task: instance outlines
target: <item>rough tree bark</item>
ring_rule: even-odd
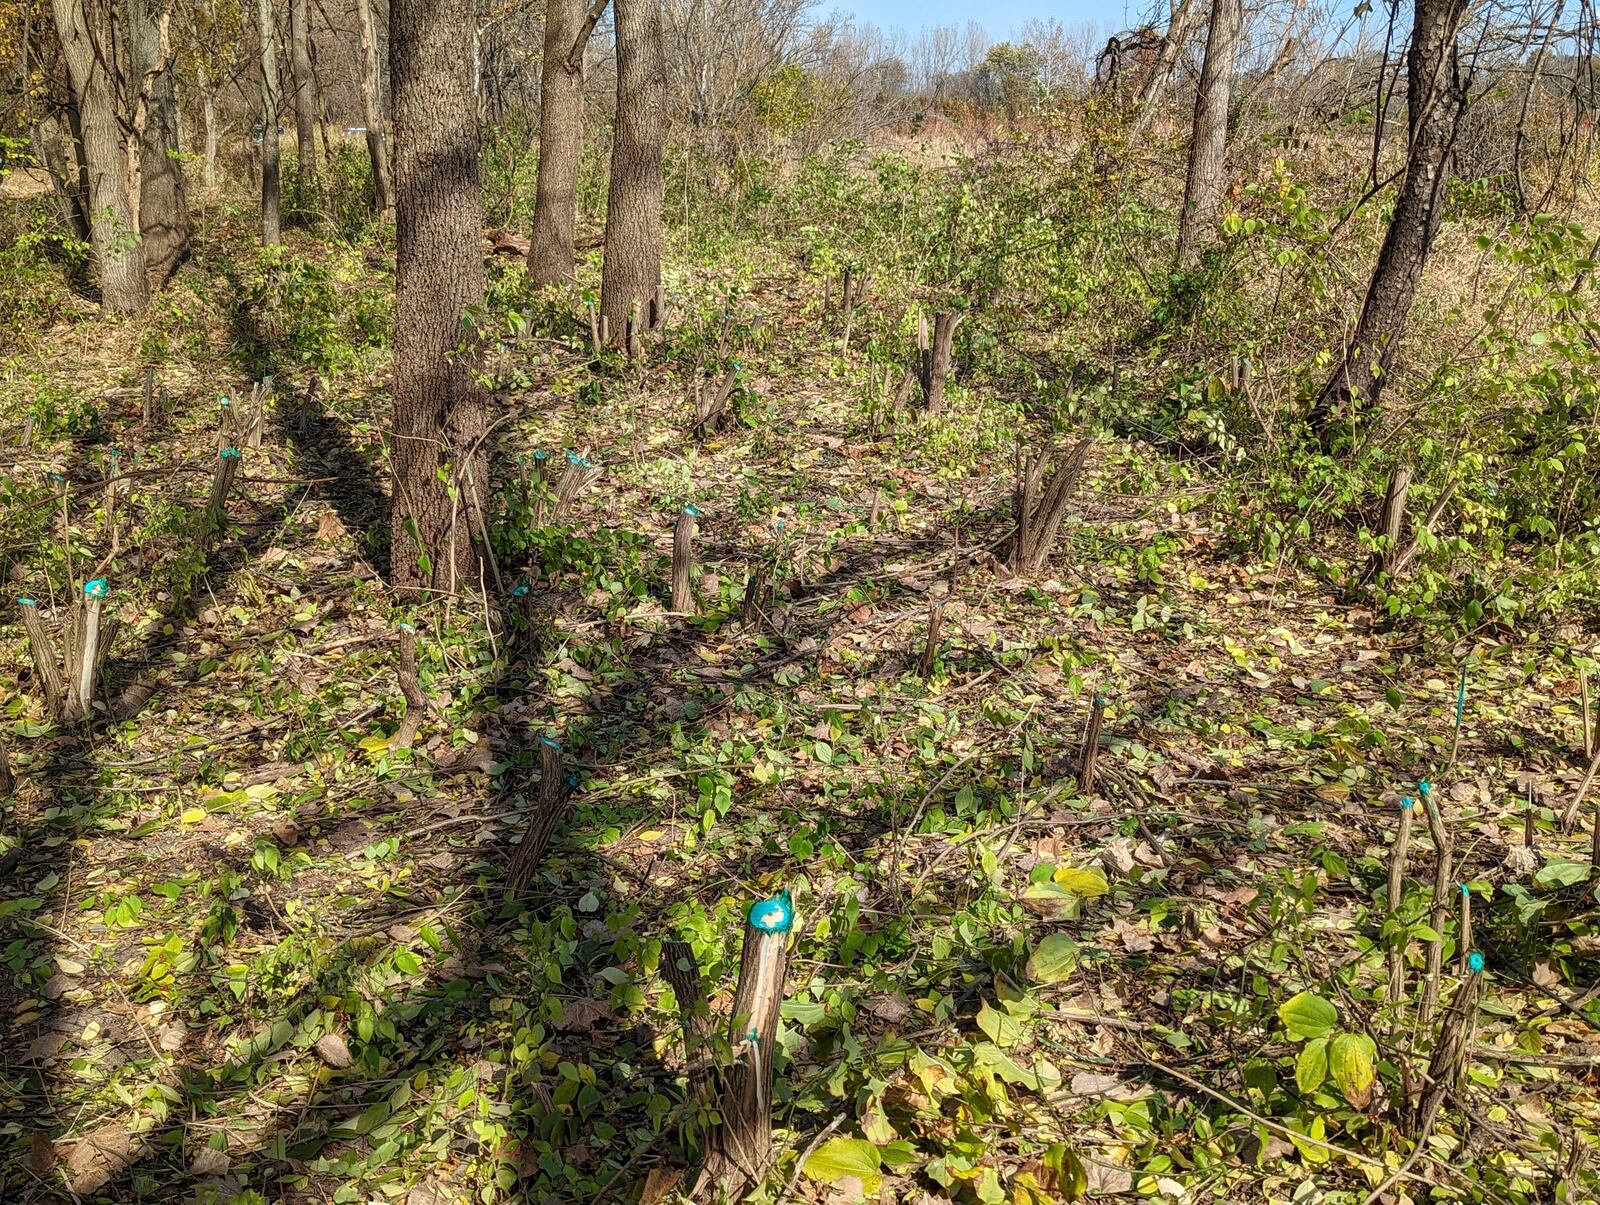
[[[310,38],[307,0],[290,0],[290,22],[292,105],[295,116],[297,140],[297,170],[303,197],[314,188],[318,175],[316,141],[316,87],[310,55]]]
[[[81,138],[74,132],[77,128],[75,105],[69,101],[60,115],[50,114],[40,119],[31,134],[34,154],[45,166],[50,177],[60,214],[80,242],[88,242],[92,236],[89,214],[87,168],[83,161]]]
[[[397,259],[393,402],[391,580],[402,598],[478,589],[480,555],[470,536],[486,513],[485,403],[466,356],[461,353],[464,313],[483,300],[482,229],[478,169],[479,139],[472,83],[473,0],[392,0],[389,27],[394,105]]]
[[[181,148],[169,32],[170,14],[162,0],[127,0],[131,74],[146,99],[140,155],[140,226],[151,289],[162,286],[188,255],[190,239],[189,217],[182,165],[176,157]]]
[[[376,207],[381,220],[387,220],[392,216],[393,196],[380,96],[380,74],[376,30],[373,18],[371,0],[357,0],[358,29],[362,62],[361,94],[366,131],[365,136],[373,171]]]
[[[553,284],[570,276],[573,269],[576,190],[583,143],[584,57],[588,41],[609,0],[597,0],[586,12],[584,0],[548,0],[541,80],[540,138],[533,231],[529,256],[529,273],[538,285]]]
[[[1243,0],[1212,0],[1211,16],[1204,59],[1196,97],[1183,210],[1180,219],[1177,258],[1179,268],[1190,267],[1214,237],[1226,178],[1227,123],[1243,16]]]
[[[278,134],[278,117],[280,106],[280,89],[276,49],[276,26],[273,9],[273,0],[257,0],[257,19],[261,62],[262,149],[261,210],[262,241],[264,245],[275,245],[281,243],[281,186],[280,141]]]
[[[1153,70],[1141,89],[1135,107],[1136,113],[1129,129],[1129,142],[1138,140],[1150,124],[1159,108],[1157,101],[1160,93],[1169,83],[1188,37],[1198,6],[1198,0],[1181,0],[1172,9],[1170,20]]]
[[[653,329],[657,320],[654,308],[660,273],[662,175],[662,144],[664,128],[665,71],[660,0],[619,0],[614,11],[617,69],[617,108],[605,229],[605,253],[602,274],[601,316],[608,324],[611,340],[636,355],[643,330],[631,328],[630,318],[637,312],[640,328]]]
[[[1468,84],[1458,61],[1456,39],[1468,0],[1414,0],[1411,39],[1407,57],[1408,144],[1406,162],[1396,197],[1394,210],[1356,323],[1339,361],[1307,416],[1313,432],[1326,444],[1334,419],[1347,402],[1354,410],[1376,406],[1394,349],[1405,331],[1410,310],[1441,220],[1457,128],[1467,106]]]
[[[136,313],[146,306],[149,296],[143,244],[139,236],[138,193],[130,191],[124,128],[118,112],[119,81],[115,74],[109,15],[95,0],[52,0],[59,41],[79,116],[82,147],[88,175],[90,238],[100,277],[103,308],[109,313]]]

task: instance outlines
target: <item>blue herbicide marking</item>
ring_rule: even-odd
[[[749,910],[748,921],[751,927],[761,933],[786,933],[792,927],[794,916],[792,899],[787,889],[774,897],[754,903]]]

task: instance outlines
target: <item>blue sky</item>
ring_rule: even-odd
[[[824,0],[820,12],[837,11],[886,29],[898,28],[912,35],[925,26],[944,25],[964,26],[968,21],[978,21],[994,40],[1002,40],[1031,18],[1054,18],[1067,28],[1091,23],[1108,34],[1135,24],[1154,5],[1148,0],[1068,0],[1051,3],[1046,0]]]

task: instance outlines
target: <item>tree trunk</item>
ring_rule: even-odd
[[[393,401],[391,581],[402,597],[418,598],[428,591],[475,592],[479,581],[479,553],[469,536],[486,513],[487,462],[481,447],[486,409],[467,356],[458,354],[464,314],[483,300],[482,225],[478,170],[479,137],[472,87],[473,0],[392,0],[389,26],[394,105],[397,257]]]
[[[65,118],[50,114],[40,120],[33,133],[34,156],[47,168],[62,219],[80,242],[89,242],[91,235],[87,190],[87,176],[82,160],[82,143],[73,133],[75,115],[69,112]]]
[[[387,220],[392,216],[393,198],[380,97],[380,77],[376,30],[373,19],[371,0],[357,0],[358,20],[362,67],[361,90],[366,140],[373,172],[376,205],[380,219]]]
[[[1243,17],[1243,0],[1213,0],[1205,55],[1197,92],[1183,210],[1180,219],[1177,258],[1179,268],[1190,267],[1214,237],[1225,182],[1228,114]]]
[[[1174,7],[1154,68],[1142,87],[1135,106],[1136,114],[1129,128],[1129,143],[1137,142],[1156,115],[1158,94],[1168,85],[1187,39],[1199,0],[1181,0]]]
[[[318,175],[316,144],[316,88],[310,56],[307,0],[290,0],[290,28],[293,101],[297,139],[297,169],[303,205],[314,189]]]
[[[654,304],[660,277],[662,175],[665,79],[660,0],[619,0],[614,13],[617,66],[617,107],[605,231],[605,254],[602,275],[601,313],[615,342],[637,355],[643,330],[635,329],[631,319],[637,313],[640,327],[651,330],[657,321]]]
[[[139,236],[138,198],[128,187],[126,145],[117,107],[119,81],[114,76],[115,59],[107,24],[87,11],[86,0],[52,0],[59,40],[79,116],[89,195],[90,239],[100,276],[103,308],[109,313],[135,313],[144,309],[149,296],[143,246]]]
[[[548,0],[541,79],[540,137],[533,233],[529,258],[529,272],[536,284],[553,284],[570,276],[573,270],[576,190],[583,143],[584,57],[589,37],[608,0],[598,0],[586,15],[583,0]]]
[[[179,81],[176,75],[170,75],[172,92],[174,143],[175,151],[181,153],[190,142],[190,131],[187,125],[187,118],[185,102],[185,93],[179,91]]]
[[[171,13],[162,11],[162,0],[127,0],[130,59],[135,84],[146,98],[140,154],[140,227],[151,288],[160,288],[189,254],[190,233],[184,174],[177,154],[181,149],[168,24]]]
[[[262,240],[264,245],[278,245],[281,241],[281,186],[280,141],[278,133],[278,117],[280,105],[280,91],[276,49],[276,30],[272,0],[257,0],[258,33],[260,42],[261,68],[262,140],[261,217]]]
[[[215,187],[217,182],[217,164],[219,137],[216,103],[216,92],[203,68],[198,68],[198,82],[202,100],[202,110],[204,129],[204,152],[202,174],[203,185],[209,189]]]
[[[1394,350],[1404,332],[1410,310],[1441,220],[1456,131],[1467,104],[1468,86],[1457,59],[1456,38],[1467,0],[1414,0],[1413,25],[1407,60],[1408,150],[1392,216],[1357,321],[1338,365],[1325,383],[1308,418],[1313,431],[1326,443],[1334,417],[1348,401],[1353,411],[1377,405]]]

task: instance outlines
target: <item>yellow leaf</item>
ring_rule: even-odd
[[[663,830],[654,829],[644,831],[638,834],[638,839],[642,842],[653,842],[659,840],[665,835]]]
[[[208,813],[206,809],[199,807],[193,807],[185,810],[180,817],[182,823],[188,824],[197,823],[207,817]]]
[[[1055,883],[1076,895],[1086,898],[1093,898],[1106,894],[1109,888],[1105,875],[1097,869],[1081,868],[1063,866],[1057,868],[1052,876]]]

